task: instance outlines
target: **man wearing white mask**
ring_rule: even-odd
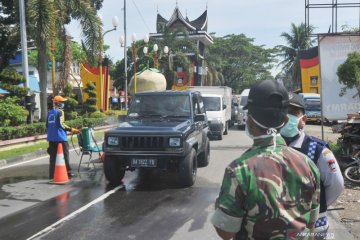
[[[304,127],[308,118],[304,113],[305,104],[302,97],[294,93],[289,93],[288,123],[279,131],[289,146],[307,155],[317,166],[319,170],[321,182],[320,203],[320,213],[315,225],[315,239],[326,239],[327,232],[329,227],[328,219],[326,214],[328,206],[335,202],[342,192],[344,188],[344,182],[342,174],[338,164],[334,155],[330,149],[327,143],[319,139],[309,135],[304,132]]]

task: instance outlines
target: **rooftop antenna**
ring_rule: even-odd
[[[176,0],[176,8],[178,8],[178,0]]]

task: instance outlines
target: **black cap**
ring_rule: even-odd
[[[247,105],[243,108],[248,109],[249,114],[258,122],[263,125],[269,128],[276,128],[282,125],[288,110],[289,101],[288,92],[283,85],[273,80],[264,80],[257,83],[250,88]]]
[[[299,95],[295,93],[290,92],[289,95],[289,103],[291,106],[299,108],[304,110],[305,108],[305,104],[303,98]]]

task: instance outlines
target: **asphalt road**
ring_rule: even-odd
[[[209,166],[198,169],[198,176],[195,185],[189,188],[179,188],[173,175],[164,172],[149,176],[144,176],[135,171],[125,173],[124,185],[114,188],[109,188],[104,178],[101,164],[96,164],[97,169],[87,168],[86,164],[82,165],[78,175],[69,185],[54,185],[48,184],[48,157],[34,157],[16,165],[10,165],[0,168],[0,239],[96,239],[169,239],[173,240],[194,239],[219,239],[216,234],[210,222],[210,216],[214,209],[214,203],[218,194],[225,166],[241,154],[251,145],[251,141],[244,132],[234,128],[220,141],[211,141],[211,157]],[[329,239],[354,239],[338,220],[334,210],[332,227],[329,231]],[[75,170],[80,157],[72,150],[71,161]]]

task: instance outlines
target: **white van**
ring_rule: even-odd
[[[243,109],[244,107],[247,103],[248,97],[250,90],[251,89],[244,89],[240,95],[239,103],[238,108],[238,114],[237,119],[238,129],[244,129],[247,119],[247,114],[248,110],[247,109],[245,110]]]
[[[206,112],[212,137],[216,137],[221,140],[223,136],[228,134],[228,130],[231,125],[231,116],[232,94],[232,88],[225,86],[189,86],[190,91],[198,91],[201,93],[206,111]]]

